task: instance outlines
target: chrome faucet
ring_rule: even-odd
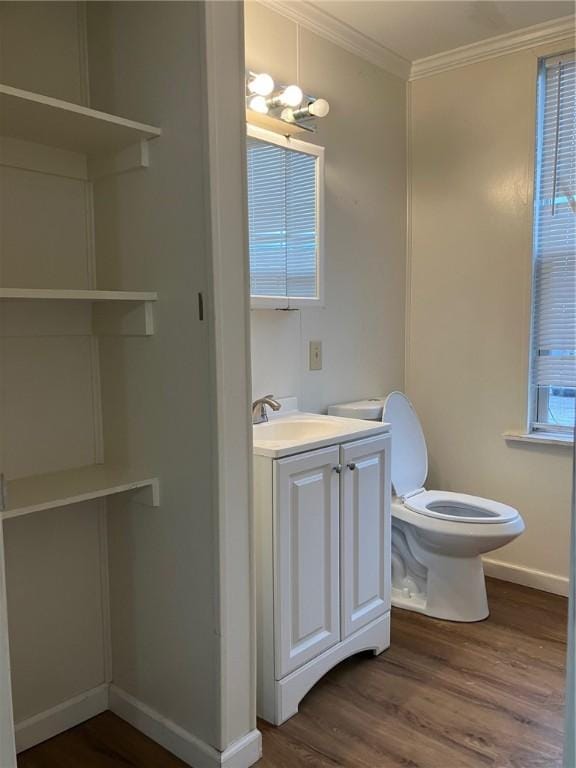
[[[281,405],[278,401],[274,399],[273,395],[269,394],[258,399],[252,403],[252,424],[259,424],[268,421],[268,416],[266,410],[267,405],[275,411],[280,411]]]

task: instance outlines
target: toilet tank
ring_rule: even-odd
[[[377,421],[381,421],[385,401],[385,397],[375,397],[362,400],[346,403],[332,405],[328,407],[328,414],[334,416]]]

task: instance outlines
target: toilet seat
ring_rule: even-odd
[[[392,449],[391,474],[392,485],[397,496],[406,509],[430,519],[456,525],[467,523],[490,525],[515,521],[519,516],[518,511],[510,506],[488,499],[467,494],[444,491],[428,491],[424,487],[428,471],[428,458],[426,442],[419,419],[411,403],[402,392],[392,392],[385,400],[382,419],[391,423]]]
[[[428,472],[428,457],[425,437],[418,417],[411,403],[403,393],[395,391],[389,394],[384,403],[382,420],[391,423],[391,435],[392,444],[391,459],[391,477],[392,485],[397,496],[405,497],[423,488]]]
[[[487,524],[507,523],[517,519],[519,515],[518,511],[512,507],[492,500],[467,494],[443,491],[431,491],[423,490],[402,499],[403,504],[412,511],[425,516],[458,524],[466,523]]]

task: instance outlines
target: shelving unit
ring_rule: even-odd
[[[50,322],[51,309],[55,309],[58,304],[70,307],[75,304],[85,306],[91,317],[91,333],[95,336],[104,335],[149,336],[154,334],[154,313],[153,309],[158,297],[156,292],[59,289],[0,288],[0,308],[27,303],[28,307],[19,313],[21,322],[23,313],[27,319],[26,326],[37,330]],[[68,326],[73,327],[77,314],[70,314]],[[28,335],[28,330],[23,334],[21,332],[17,335]]]
[[[224,747],[211,724],[219,719],[219,697],[199,694],[207,671],[220,668],[221,647],[214,639],[212,612],[215,571],[206,557],[206,543],[217,539],[221,523],[214,514],[217,479],[214,474],[215,415],[206,405],[215,390],[214,343],[209,320],[199,316],[196,297],[210,291],[212,280],[212,213],[208,217],[206,146],[209,131],[199,103],[208,92],[204,51],[207,18],[202,5],[193,3],[1,3],[0,151],[2,246],[0,277],[0,441],[0,583],[0,768],[17,768],[16,754],[109,708],[146,729],[133,715],[144,710],[158,717],[160,742],[170,719],[186,729],[182,743],[194,750],[190,765],[210,755],[216,765]],[[210,141],[211,163],[222,154],[218,143]],[[162,128],[120,116],[124,114],[163,124]],[[243,723],[233,730],[243,741]]]
[[[108,467],[104,465],[95,465],[14,480],[6,483],[5,498],[5,508],[0,512],[2,520],[101,498],[124,492],[148,489],[147,503],[155,507],[159,506],[159,488],[158,479],[154,477],[146,477],[139,473],[126,469]]]
[[[160,128],[99,111],[73,103],[6,85],[0,83],[0,133],[6,136],[93,156],[119,151],[140,141],[153,139],[161,135]]]
[[[125,291],[90,290],[58,289],[35,289],[13,288],[0,288],[0,300],[40,300],[102,302],[156,302],[158,298],[157,293],[153,292]]]
[[[122,175],[151,165],[149,145],[163,133],[155,126],[118,116],[115,100],[100,102],[109,113],[64,98],[83,100],[90,91],[88,15],[82,4],[71,3],[38,20],[38,12],[7,4],[2,18],[4,35],[19,35],[32,56],[38,39],[50,49],[53,57],[41,61],[44,47],[21,84],[36,90],[18,89],[21,62],[16,44],[7,55],[9,84],[0,83],[0,168],[3,191],[0,212],[3,221],[2,282],[0,289],[0,424],[0,763],[3,768],[16,768],[16,752],[73,725],[108,705],[97,692],[110,681],[110,616],[101,608],[109,603],[108,518],[118,510],[132,508],[136,515],[160,504],[158,474],[129,467],[156,466],[155,457],[143,456],[139,446],[128,451],[123,440],[148,409],[138,406],[138,389],[129,378],[122,356],[135,354],[149,376],[151,348],[134,337],[147,337],[154,333],[154,307],[159,295],[151,290],[128,290],[131,279],[141,286],[139,262],[148,263],[155,257],[150,250],[137,248],[134,267],[124,270],[120,258],[130,258],[135,229],[124,228],[125,209],[107,191]],[[52,631],[43,621],[44,604],[50,605],[51,622],[71,628],[70,666],[56,686],[46,671],[63,660],[48,642],[39,654],[8,654],[7,601],[15,561],[26,569],[25,595],[18,591],[22,581],[13,575],[11,616],[14,647],[34,648],[37,634]],[[67,585],[65,606],[57,593],[42,588],[60,578]],[[99,627],[92,637],[80,639],[83,626]],[[113,238],[118,229],[127,235],[118,248]],[[31,616],[31,624],[17,622],[22,610]],[[77,685],[90,705],[78,704]],[[133,175],[136,191],[147,182]],[[147,269],[145,286],[157,280]],[[98,290],[99,279],[106,286],[121,290]],[[14,746],[14,725],[20,733]],[[80,61],[68,52],[80,51]]]

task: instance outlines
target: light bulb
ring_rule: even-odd
[[[288,108],[283,109],[280,116],[283,121],[290,123],[294,123],[295,121],[294,110],[290,107],[286,107]]]
[[[300,105],[303,99],[303,93],[299,86],[295,85],[291,85],[286,87],[279,97],[282,104],[288,107],[296,107]]]
[[[322,118],[326,116],[329,112],[330,106],[327,100],[320,98],[309,105],[308,110],[311,115]]]
[[[262,96],[268,96],[274,91],[274,80],[268,73],[262,73],[254,76],[248,83],[248,89],[250,93]]]
[[[265,97],[261,95],[255,95],[249,100],[248,107],[253,111],[263,114],[268,114],[269,108]]]

